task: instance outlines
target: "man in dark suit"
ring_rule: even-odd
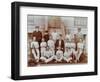
[[[42,33],[43,32],[39,31],[39,26],[36,26],[35,29],[35,31],[34,31],[32,36],[35,37],[36,37],[36,41],[38,41],[40,45],[42,38]]]
[[[62,35],[60,33],[59,37],[60,36],[58,40],[56,40],[55,46],[55,50],[56,52],[59,48],[60,46],[60,48],[64,53],[65,48],[64,44],[64,40],[62,39]]]

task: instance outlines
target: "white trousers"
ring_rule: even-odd
[[[80,49],[80,51],[76,56],[76,60],[80,61],[79,60],[79,59],[82,53],[82,49]]]
[[[71,61],[72,59],[72,57],[63,57],[63,59],[67,62]]]
[[[36,54],[34,49],[32,49],[32,53],[35,59],[35,60],[39,61],[40,54],[39,53],[39,49],[36,49],[37,54]]]
[[[46,48],[41,48],[41,56],[44,56],[44,51],[45,53]]]
[[[46,63],[47,63],[53,60],[54,58],[54,56],[49,57],[51,58],[46,58],[45,56],[41,56],[41,58],[40,59]]]
[[[61,54],[60,53],[58,58],[57,54],[55,57],[56,61],[61,62],[63,58],[63,55]],[[59,59],[59,57],[60,57],[60,58]]]

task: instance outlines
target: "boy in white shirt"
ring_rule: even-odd
[[[78,49],[78,53],[76,58],[77,60],[78,62],[81,55],[83,52],[83,45],[84,45],[82,41],[82,39],[80,39],[80,41],[77,45]]]
[[[66,41],[65,43],[65,47],[71,48],[71,41]]]
[[[68,30],[67,33],[65,37],[65,39],[67,42],[72,40],[73,38],[73,34],[71,34]]]
[[[52,37],[52,38],[54,41],[55,42],[56,42],[57,38],[58,40],[59,34],[56,30],[56,29],[53,30],[55,31],[51,33]]]
[[[74,40],[73,38],[70,44],[71,50],[72,59],[74,63],[76,60],[77,51],[76,48],[76,42],[75,44]]]
[[[44,51],[44,55],[42,55],[40,59],[44,62],[47,63],[53,60],[54,59],[54,55],[51,49],[48,48],[50,47],[47,47],[45,53]]]
[[[54,52],[55,47],[55,43],[54,40],[53,40],[51,35],[50,34],[49,39],[47,43],[48,47]]]
[[[60,47],[59,47],[57,51],[56,50],[56,55],[55,56],[56,62],[62,62],[63,56],[63,52]]]
[[[71,54],[72,54],[71,50],[70,46],[71,48],[70,43],[71,42],[66,42],[65,45],[65,51],[63,57],[64,61],[69,62],[71,62],[72,59]]]
[[[33,37],[33,41],[31,43],[31,47],[33,56],[36,62],[39,62],[39,56],[40,58],[39,49],[39,44],[36,40],[36,37]]]
[[[41,56],[45,54],[44,53],[46,50],[47,44],[44,39],[45,38],[42,38],[42,42],[40,44]]]
[[[81,39],[83,40],[83,35],[80,27],[79,29],[78,27],[77,31],[78,31],[76,35],[77,35],[78,41]]]

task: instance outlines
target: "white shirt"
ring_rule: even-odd
[[[45,57],[50,58],[52,55],[53,57],[53,52],[49,50],[47,51],[45,51],[44,54]]]
[[[69,50],[64,52],[64,56],[65,58],[69,58],[71,54],[71,51]]]
[[[49,47],[52,48],[54,48],[55,44],[53,40],[48,40],[48,42],[47,42]]]
[[[31,48],[39,48],[39,43],[36,41],[32,41],[31,46]]]
[[[56,56],[58,60],[59,59],[63,56],[63,51],[59,50],[56,52]]]
[[[53,32],[51,33],[53,40],[57,40],[58,38],[58,33],[57,32]]]
[[[74,53],[75,53],[75,50],[76,46],[74,42],[69,43],[71,44],[71,52]]]
[[[74,37],[74,34],[66,34],[65,38],[67,41],[71,41]]]
[[[71,35],[70,34],[66,34],[65,38],[67,41],[71,41]]]
[[[46,46],[46,42],[41,42],[40,47],[42,48],[46,48],[47,44]]]
[[[77,46],[78,44],[78,48],[83,49],[83,45],[85,44],[81,43],[78,43]]]
[[[73,42],[70,43],[71,48],[75,49],[76,48],[76,44]]]
[[[66,42],[65,45],[65,47],[70,48],[71,46],[72,45],[68,42]]]
[[[82,39],[83,38],[83,34],[80,32],[78,32],[77,35],[79,39]]]

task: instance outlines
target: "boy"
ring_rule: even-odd
[[[63,52],[59,46],[58,49],[56,52],[56,57],[55,55],[56,62],[62,62],[63,56]]]
[[[71,54],[73,62],[76,60],[77,51],[76,48],[76,42],[75,44],[74,40],[73,38],[70,44],[71,50]]]
[[[83,35],[81,30],[83,30],[81,28],[77,28],[77,35],[76,33],[78,41],[81,39],[83,40]]]
[[[50,34],[49,39],[47,43],[49,48],[54,51],[55,47],[55,44],[53,39],[52,41],[52,36]]]
[[[76,58],[77,60],[78,62],[80,58],[80,57],[83,52],[83,43],[81,38],[80,41],[77,45],[78,49],[78,53]]]
[[[73,37],[74,36],[70,33],[69,29],[66,34],[65,39],[67,41],[71,41]]]
[[[53,60],[54,59],[54,55],[51,49],[48,48],[50,47],[47,47],[45,53],[44,51],[44,55],[42,55],[40,59],[47,64],[49,62]]]
[[[36,37],[33,37],[33,41],[31,43],[31,47],[33,56],[36,62],[39,62],[39,56],[40,58],[39,49],[39,44],[36,40]]]
[[[63,57],[64,61],[69,62],[71,62],[72,59],[71,54],[72,54],[70,46],[70,42],[66,42],[65,45],[65,51]]]
[[[40,44],[41,56],[43,55],[46,49],[47,45],[47,44],[44,39],[45,38],[42,38],[42,42]]]
[[[42,33],[43,32],[39,31],[39,28],[41,27],[37,26],[35,28],[35,32],[34,30],[32,36],[35,37],[36,37],[36,41],[40,42],[39,43],[39,46],[42,39]]]
[[[52,38],[54,41],[55,43],[57,39],[58,39],[59,35],[59,34],[56,30],[55,28],[54,30],[51,34]]]
[[[65,47],[64,40],[62,38],[62,34],[60,34],[59,37],[60,38],[56,41],[55,46],[55,51],[57,51],[59,47],[60,47],[60,48],[64,53]]]

